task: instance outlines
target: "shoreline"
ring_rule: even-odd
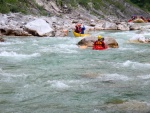
[[[87,19],[88,18],[83,15],[79,14],[74,15],[74,13],[70,14],[65,14],[61,17],[55,16],[50,17],[44,16],[40,16],[24,15],[20,13],[11,13],[7,14],[0,14],[0,33],[1,35],[12,36],[37,36],[42,37],[46,36],[51,37],[55,37],[59,36],[63,37],[67,35],[66,32],[71,29],[73,30],[74,29],[76,24],[78,23],[82,23],[85,27],[86,28],[85,33],[88,33],[93,31],[110,30],[121,31],[140,30],[145,29],[145,27],[142,28],[140,25],[135,23],[117,20],[112,21],[112,22],[104,20],[101,20],[95,17],[92,17],[92,16]],[[146,29],[150,29],[150,25],[146,27]]]

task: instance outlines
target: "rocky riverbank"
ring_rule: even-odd
[[[13,36],[11,35],[18,36],[41,36],[39,37],[46,36],[53,37],[58,36],[62,36],[60,37],[66,36],[66,31],[70,29],[74,29],[76,23],[80,23],[84,24],[86,28],[86,32],[88,32],[96,30],[121,30],[123,31],[128,30],[132,30],[143,29],[142,27],[137,24],[131,23],[126,22],[128,21],[113,20],[109,21],[98,19],[97,17],[84,13],[84,9],[82,13],[79,13],[75,11],[70,14],[65,14],[61,16],[42,16],[24,15],[20,13],[14,13],[4,14],[0,14],[0,34],[2,35]],[[149,29],[150,27],[149,25],[146,29]]]

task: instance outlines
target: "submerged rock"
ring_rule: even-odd
[[[0,42],[4,42],[4,38],[3,40],[2,35],[0,31]]]
[[[140,34],[134,36],[130,39],[129,40],[130,43],[150,43],[150,38],[146,38],[146,37]]]
[[[85,46],[89,47],[93,47],[93,43],[97,40],[97,37],[89,36],[91,37],[87,37],[81,40],[76,44],[79,46],[81,46],[82,49],[82,45],[84,48]],[[108,37],[104,37],[105,40],[104,41],[106,45],[110,48],[118,48],[119,46],[117,42],[114,38]]]
[[[0,42],[4,42],[5,41],[1,36],[0,38]]]
[[[150,111],[150,107],[149,103],[137,101],[136,100],[133,100],[125,102],[121,101],[121,103],[116,103],[118,104],[111,103],[107,104],[105,110],[106,108],[108,112],[110,109],[111,112],[116,111],[120,112],[135,113],[148,113]]]

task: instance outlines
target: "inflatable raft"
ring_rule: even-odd
[[[146,21],[142,20],[144,19],[138,18],[132,21],[135,23],[144,23]]]
[[[131,20],[131,19],[127,21],[129,22],[140,23],[144,23],[145,21],[143,19],[139,19]]]
[[[90,34],[82,34],[74,32],[73,33],[75,37],[81,37],[90,36]]]
[[[90,36],[90,34],[83,34],[77,33],[71,30],[68,30],[68,36],[71,37],[83,37]]]
[[[102,46],[96,46],[98,45],[92,47],[94,48],[91,49],[96,50],[104,50],[108,49],[107,45],[104,49]]]

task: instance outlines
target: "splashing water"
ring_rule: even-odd
[[[113,112],[117,113],[124,112],[140,112],[142,113],[150,111],[150,100],[149,96],[150,90],[150,53],[149,44],[135,44],[127,43],[128,40],[136,34],[136,32],[127,31],[123,32],[106,31],[92,33],[96,36],[99,34],[106,36],[110,36],[116,39],[119,44],[119,48],[115,49],[110,48],[104,51],[95,51],[89,48],[87,49],[79,49],[76,44],[81,38],[61,37],[52,38],[48,37],[40,38],[36,37],[28,38],[5,37],[6,42],[0,43],[0,112],[4,113],[8,112],[21,113],[88,113],[100,113]],[[143,35],[150,36],[148,32]]]

